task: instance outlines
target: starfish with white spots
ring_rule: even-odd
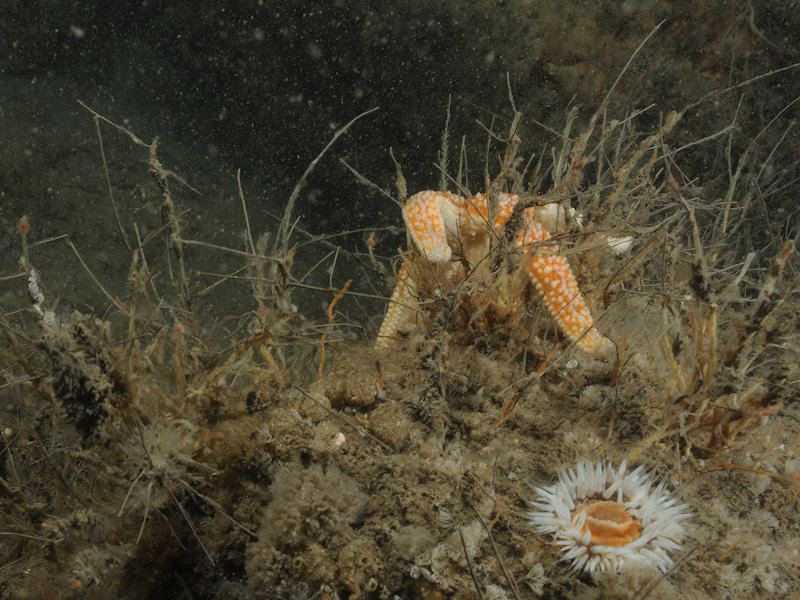
[[[596,356],[604,354],[613,343],[598,331],[567,259],[558,253],[556,244],[547,244],[550,235],[536,215],[534,207],[530,207],[523,210],[523,226],[514,244],[525,252],[520,263],[520,268],[542,298],[548,311],[565,336],[586,354]],[[488,230],[489,220],[488,200],[484,193],[467,198],[448,192],[422,191],[409,198],[403,208],[404,221],[414,246],[431,266],[448,264],[454,261],[454,249],[465,255],[477,246],[471,241]],[[399,330],[407,329],[415,322],[420,301],[418,290],[406,259],[401,269],[383,322],[378,334],[376,348],[389,347]],[[492,224],[493,231],[498,234],[503,230],[519,200],[519,195],[500,193]]]

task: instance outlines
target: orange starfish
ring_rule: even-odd
[[[489,230],[488,203],[486,194],[478,194],[468,199],[449,192],[422,191],[411,197],[403,207],[403,217],[414,245],[435,274],[438,285],[446,287],[465,280],[464,263],[473,267],[487,257],[487,234]],[[523,249],[525,253],[520,265],[523,272],[542,297],[548,310],[566,337],[586,354],[599,355],[611,346],[611,342],[594,328],[592,317],[566,258],[557,254],[556,244],[540,245],[551,237],[537,217],[532,206],[523,211],[523,229],[517,237],[516,246]],[[407,258],[402,267],[377,339],[376,348],[388,347],[398,330],[407,329],[415,322],[421,299]],[[498,198],[498,206],[491,226],[496,234],[502,231],[519,200],[517,195],[501,193]]]

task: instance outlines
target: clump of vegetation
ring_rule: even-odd
[[[555,332],[535,294],[512,277],[521,253],[500,236],[482,267],[420,308],[420,326],[396,347],[368,352],[380,315],[358,320],[356,301],[375,299],[370,287],[388,291],[389,258],[347,251],[299,229],[292,214],[314,160],[293,191],[274,234],[253,237],[242,192],[245,236],[241,248],[226,248],[190,239],[172,187],[185,183],[161,164],[157,147],[92,111],[99,130],[111,126],[144,151],[161,220],[147,228],[118,219],[118,229],[131,257],[122,294],[111,291],[92,273],[108,302],[108,312],[59,314],[38,274],[28,222],[21,222],[21,274],[9,281],[31,295],[24,305],[0,312],[7,366],[2,373],[4,431],[0,475],[4,542],[0,555],[1,597],[193,595],[199,597],[316,598],[509,598],[578,595],[591,585],[608,594],[622,584],[577,579],[547,542],[526,526],[527,480],[550,480],[575,457],[640,460],[687,485],[676,491],[690,504],[710,493],[712,478],[730,477],[726,491],[777,500],[794,479],[773,465],[749,463],[756,439],[765,458],[790,464],[777,450],[799,427],[785,417],[793,407],[797,343],[791,295],[798,283],[793,237],[780,247],[762,275],[750,272],[764,257],[720,253],[735,231],[737,182],[718,224],[702,213],[701,199],[680,176],[668,138],[683,113],[670,113],[650,132],[635,131],[636,115],[612,120],[604,101],[576,135],[579,112],[571,109],[553,151],[525,160],[518,128],[524,117],[512,106],[511,128],[503,137],[487,126],[488,147],[482,181],[490,199],[503,190],[523,195],[508,232],[525,206],[555,204],[566,217],[552,236],[571,263],[604,332],[615,341],[615,356],[601,360],[581,355]],[[725,570],[737,549],[713,553],[715,513],[699,509],[692,539],[668,576],[650,571],[629,576],[640,589],[701,598],[711,570]],[[221,254],[235,256],[241,266],[201,287],[190,262]],[[251,302],[247,313],[214,315],[203,303],[220,288]],[[316,320],[295,307],[298,294],[315,294],[326,308]],[[444,176],[441,187],[469,188],[465,146],[453,181]],[[734,487],[736,476],[765,476],[766,485],[743,492]],[[511,289],[515,306],[504,314],[486,306]],[[334,278],[340,257],[349,258],[348,277]],[[314,279],[318,265],[329,266],[327,286]],[[708,565],[696,569],[689,559],[699,548]],[[405,180],[398,166],[397,200],[405,199]],[[448,174],[446,138],[439,166]],[[88,265],[74,245],[76,261]]]
[[[108,292],[95,274],[91,274],[113,308],[107,320],[78,312],[62,316],[50,301],[35,266],[36,254],[29,251],[30,226],[24,217],[19,227],[22,242],[21,277],[30,297],[30,311],[1,312],[4,334],[8,340],[4,414],[9,424],[3,446],[4,513],[9,516],[9,544],[3,544],[3,568],[19,593],[48,597],[79,591],[100,597],[113,588],[150,594],[147,589],[180,588],[180,577],[173,577],[176,564],[199,552],[210,576],[218,564],[230,562],[228,545],[238,545],[243,556],[245,541],[258,536],[233,515],[239,510],[252,525],[260,503],[268,497],[268,485],[240,506],[235,499],[243,492],[235,474],[250,471],[253,478],[272,476],[275,466],[267,457],[276,441],[269,430],[281,428],[258,417],[290,395],[301,374],[307,347],[317,348],[320,334],[293,307],[290,295],[297,282],[290,273],[295,250],[287,246],[291,231],[284,228],[270,250],[264,237],[255,242],[248,233],[247,250],[215,249],[240,255],[252,282],[253,312],[235,321],[225,336],[208,334],[211,317],[202,315],[186,264],[186,247],[201,243],[185,238],[170,188],[179,178],[161,166],[155,141],[151,145],[92,111],[96,124],[111,125],[147,151],[149,171],[161,200],[162,224],[150,233],[118,221],[120,234],[132,252],[125,299]],[[234,532],[238,542],[209,535],[211,524]],[[291,206],[306,178],[302,178],[290,203],[283,223],[291,223]],[[48,567],[54,559],[69,566],[55,571]],[[76,247],[68,241],[79,262],[90,269]],[[153,248],[163,238],[167,255]],[[331,323],[326,335],[335,341],[336,329]],[[245,572],[242,560],[230,575]],[[157,276],[162,267],[170,276]]]

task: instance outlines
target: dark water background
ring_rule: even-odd
[[[337,128],[367,109],[381,108],[357,124],[316,168],[296,206],[300,224],[316,234],[378,228],[376,254],[387,259],[405,242],[403,235],[378,229],[401,224],[397,205],[358,183],[339,158],[393,194],[396,170],[389,149],[401,164],[410,192],[441,186],[436,166],[450,98],[450,172],[455,172],[462,138],[466,144],[471,188],[482,189],[484,164],[496,166],[497,147],[485,162],[487,134],[478,121],[505,136],[512,114],[508,88],[524,116],[521,132],[523,154],[549,153],[563,127],[568,106],[579,105],[579,123],[586,123],[642,40],[662,23],[628,68],[609,100],[608,115],[620,118],[650,106],[635,124],[642,131],[656,125],[666,111],[679,110],[728,87],[798,62],[800,11],[793,3],[703,2],[630,2],[614,3],[508,2],[260,1],[27,2],[8,0],[0,8],[3,48],[0,58],[0,270],[13,275],[20,249],[15,223],[25,213],[32,223],[32,241],[68,233],[98,271],[126,275],[129,258],[115,229],[91,115],[76,103],[79,99],[148,142],[159,136],[162,161],[202,194],[175,186],[191,237],[240,248],[244,229],[234,172],[240,168],[254,232],[273,231],[294,183]],[[695,104],[669,141],[677,148],[727,129],[728,135],[683,150],[680,163],[687,179],[696,181],[708,203],[723,198],[739,156],[749,153],[742,189],[758,206],[749,236],[755,249],[773,246],[796,225],[797,139],[793,129],[800,78],[792,69]],[[135,153],[125,138],[106,129],[103,139],[124,219],[147,219],[141,200],[153,202],[141,151]],[[34,257],[48,280],[67,272],[73,280],[54,284],[67,305],[98,302],[94,287],[61,242],[40,247]],[[340,239],[349,251],[364,253],[366,232]],[[389,293],[385,285],[372,283],[376,296]],[[217,257],[223,270],[228,257]]]

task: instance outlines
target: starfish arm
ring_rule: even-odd
[[[495,232],[500,233],[503,229],[511,216],[515,207],[519,200],[519,196],[514,194],[500,193],[498,197],[498,207],[492,224]],[[488,202],[486,194],[480,193],[473,196],[466,204],[466,212],[471,222],[475,224],[479,227],[485,229],[488,224]]]
[[[383,349],[389,347],[398,331],[405,329],[414,324],[417,312],[415,307],[417,303],[415,283],[408,272],[407,262],[404,262],[399,273],[389,304],[375,343],[375,349]]]
[[[420,192],[409,198],[403,208],[403,216],[408,230],[415,246],[431,263],[443,263],[451,259],[452,251],[447,240],[448,229],[455,229],[459,207],[458,198],[446,192],[436,192],[427,190]]]
[[[592,316],[579,288],[567,259],[563,256],[556,254],[557,250],[555,244],[545,244],[536,249],[542,252],[531,252],[535,243],[548,241],[550,236],[539,221],[526,209],[526,227],[518,240],[518,245],[522,246],[526,254],[521,263],[521,268],[542,297],[548,311],[567,338],[571,341],[582,351],[590,355],[598,355],[604,353],[612,345],[610,340],[598,332],[594,325]]]
[[[505,226],[512,214],[515,207],[519,200],[519,196],[515,194],[500,193],[498,200],[498,207],[493,224],[495,232],[499,233]]]

